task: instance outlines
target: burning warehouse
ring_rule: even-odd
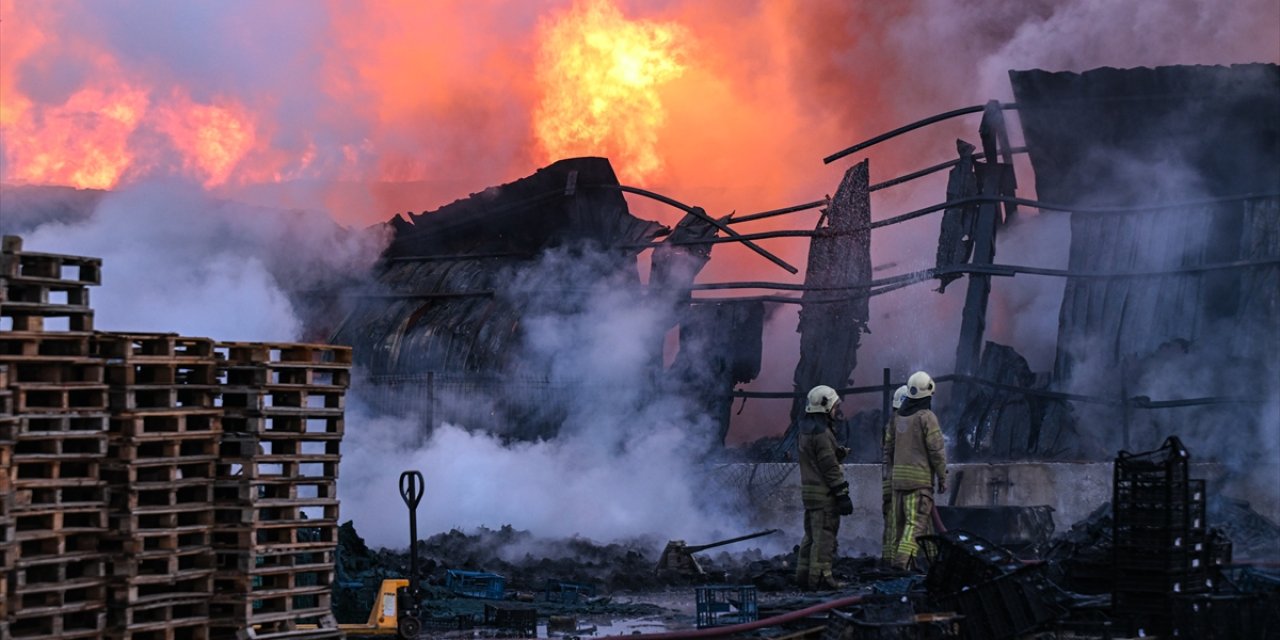
[[[1172,7],[1150,12],[1072,2],[963,13],[926,2],[886,11],[841,3],[625,6],[586,0],[563,6],[342,8],[283,5],[245,23],[245,7],[213,8],[200,20],[226,62],[211,69],[200,43],[141,36],[126,24],[193,20],[185,8],[3,5],[0,232],[7,235],[0,273],[0,637],[299,638],[398,632],[402,636],[605,636],[643,631],[769,637],[1275,637],[1280,549],[1280,339],[1280,74],[1274,6]],[[922,427],[919,458],[904,463],[901,433],[904,420]],[[814,463],[817,440],[843,462]],[[305,42],[328,42],[324,55],[303,55]],[[51,47],[51,33],[67,33],[75,47]]]

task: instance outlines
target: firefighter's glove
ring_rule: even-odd
[[[853,505],[850,497],[847,493],[836,496],[835,500],[836,502],[836,512],[841,516],[847,516],[853,514]]]
[[[850,452],[850,448],[842,446],[837,446],[835,451],[836,455],[838,461],[843,462],[847,457]]]

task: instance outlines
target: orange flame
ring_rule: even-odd
[[[679,24],[627,20],[609,0],[585,0],[572,7],[558,21],[542,24],[537,75],[543,93],[534,113],[534,135],[547,161],[574,155],[604,155],[613,159],[616,167],[632,179],[639,180],[660,170],[663,164],[659,150],[658,133],[667,116],[657,89],[685,72],[683,40],[689,37]]]
[[[10,177],[16,180],[37,183],[66,184],[82,188],[111,188],[134,161],[127,141],[148,109],[148,99],[144,91],[124,87],[110,92],[92,88],[78,91],[63,104],[39,112],[29,108],[20,110],[5,127],[7,154],[11,166]]]
[[[233,104],[227,107],[194,104],[184,95],[178,95],[158,116],[157,129],[167,134],[183,156],[184,167],[191,173],[205,176],[204,187],[211,188],[225,183],[236,165],[252,147],[255,137],[253,123],[243,109]]]

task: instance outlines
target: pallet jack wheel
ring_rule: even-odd
[[[422,630],[422,626],[419,620],[413,616],[406,616],[399,618],[397,624],[397,630],[399,638],[406,640],[416,640]]]

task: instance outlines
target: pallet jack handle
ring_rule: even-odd
[[[419,603],[420,599],[416,512],[424,494],[425,482],[422,474],[415,470],[408,470],[401,473],[399,480],[399,488],[401,496],[409,511],[410,549],[409,547],[410,567],[409,583],[400,601],[398,621],[398,633],[401,638],[416,638],[420,632],[421,626],[419,619]]]

